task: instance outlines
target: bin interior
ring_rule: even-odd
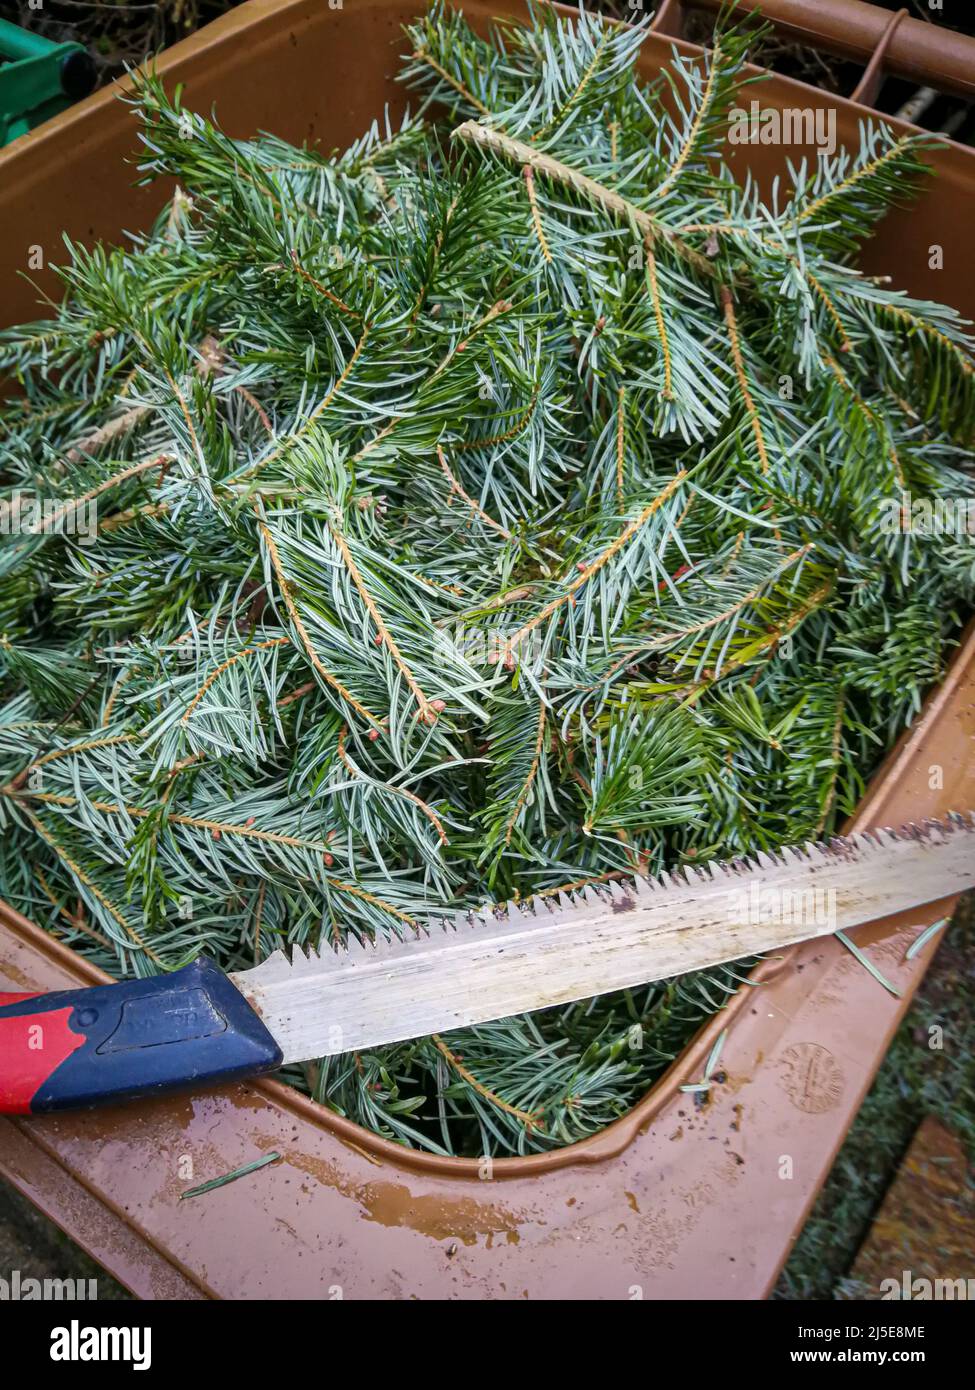
[[[787,1141],[808,1157],[801,1183],[768,1203],[767,1186],[727,1173],[714,1188],[705,1139],[718,1136],[721,1104],[688,1146],[677,1143],[680,1080],[688,1079],[722,1022],[708,1026],[644,1105],[592,1142],[536,1159],[498,1161],[503,1186],[486,1197],[464,1164],[402,1153],[269,1083],[145,1108],[139,1119],[122,1112],[24,1122],[17,1132],[48,1154],[126,1228],[140,1230],[156,1253],[204,1292],[230,1296],[267,1288],[276,1255],[288,1260],[291,1291],[320,1287],[345,1240],[356,1239],[360,1287],[391,1288],[395,1281],[389,1254],[415,1262],[424,1293],[450,1287],[465,1293],[524,1278],[534,1291],[595,1289],[620,1257],[608,1219],[632,1207],[630,1181],[656,1213],[627,1258],[649,1291],[655,1282],[654,1250],[677,1276],[659,1287],[715,1288],[750,1297],[767,1289],[923,969],[924,957],[905,978],[903,1000],[877,999],[830,944],[791,954],[789,967],[769,973],[767,1032],[758,1031],[743,994],[723,1061],[753,1095],[757,1120],[750,1142],[760,1155]],[[350,0],[338,11],[313,0],[252,0],[166,54],[158,65],[169,83],[182,82],[186,105],[214,111],[228,134],[247,137],[258,129],[328,149],[348,144],[388,105],[394,117],[405,107],[407,94],[394,81],[403,26],[420,7],[400,0]],[[34,247],[55,263],[62,232],[83,242],[114,241],[149,224],[167,195],[166,188],[134,186],[135,126],[109,88],[0,153],[0,279],[6,323],[37,317],[37,291],[56,288],[49,268],[20,279]],[[972,206],[975,155],[956,145],[932,154],[935,176],[912,211],[893,210],[864,253],[864,270],[893,274],[897,285],[920,297],[951,303],[966,315],[975,310],[975,278],[966,252],[967,224],[959,209]],[[213,1161],[231,1168],[256,1156],[269,1138],[285,1146],[284,1163],[267,1170],[251,1205],[238,1184],[220,1201],[250,1212],[249,1267],[198,1205],[196,1224],[179,1207],[163,1155],[182,1144],[199,1146],[209,1125]],[[975,664],[969,644],[926,724],[891,762],[872,803],[892,819],[919,805],[931,813],[975,801],[963,757],[944,793],[926,795],[919,779],[926,739],[957,749],[971,736],[961,711]],[[0,966],[10,980],[48,987],[92,978],[91,971],[5,910],[8,937],[0,942]],[[792,1048],[822,1054],[830,1101],[819,1108],[784,1107]],[[685,1213],[713,1206],[721,1195],[721,1230],[712,1249],[736,1249],[746,1221],[762,1220],[762,1233],[736,1270],[704,1257],[700,1223]],[[549,1235],[567,1251],[588,1231],[593,1258],[574,1271],[544,1268],[544,1215],[557,1202],[562,1210]],[[760,87],[763,105],[804,107],[813,100],[808,88],[776,75]],[[767,190],[784,157],[775,146],[748,146],[735,153]],[[865,109],[832,97],[840,142],[856,143]],[[302,1190],[301,1239],[285,1237],[276,1225],[295,1206],[285,1185],[297,1175]],[[463,9],[483,29],[495,13],[522,14],[514,0],[476,1]],[[640,63],[647,77],[659,72],[672,42],[650,34]],[[901,940],[906,927],[943,915],[943,908],[877,927],[873,940]],[[0,1144],[0,1168],[32,1192],[30,1168]],[[145,1278],[128,1253],[114,1273],[145,1293]],[[71,1221],[67,1187],[46,1200],[57,1220]],[[318,1242],[319,1266],[299,1268],[299,1245],[308,1238]],[[443,1243],[464,1231],[462,1261],[444,1264]],[[594,1187],[582,1178],[594,1164],[604,1181]],[[425,1204],[440,1202],[446,1215],[437,1221]],[[506,1259],[493,1254],[495,1238],[508,1247]]]

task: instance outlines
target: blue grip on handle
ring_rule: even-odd
[[[27,1022],[43,1037],[46,1014],[66,1018],[68,1031],[81,1039],[66,1056],[63,1045],[51,1058],[53,1069],[43,1077],[29,1099],[30,1114],[88,1106],[189,1088],[203,1082],[217,1084],[280,1067],[282,1054],[270,1032],[233,983],[208,958],[200,957],[192,964],[171,974],[107,985],[29,997],[2,1009],[3,1020]],[[0,1056],[0,1073],[19,1059]],[[35,1055],[34,1068],[43,1059]]]

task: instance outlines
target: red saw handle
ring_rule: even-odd
[[[237,1079],[277,1068],[283,1058],[276,1042],[244,997],[216,965],[203,958],[171,974],[101,986],[48,993],[0,993],[0,1114],[31,1114],[92,1105]]]

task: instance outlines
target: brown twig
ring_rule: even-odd
[[[646,274],[661,348],[664,370],[664,383],[661,395],[664,400],[669,401],[673,400],[672,381],[672,367],[669,343],[659,291],[655,256],[653,252],[651,238],[646,238],[644,245],[646,264]]]
[[[455,129],[450,137],[477,144],[522,165],[527,165],[540,174],[573,189],[581,196],[604,211],[634,226],[644,238],[663,239],[678,256],[710,278],[716,277],[716,269],[706,257],[694,250],[675,232],[651,214],[630,202],[614,190],[602,185],[570,166],[514,138],[473,121],[468,121]]]
[[[682,469],[650,504],[642,510],[639,516],[630,521],[618,537],[589,565],[579,567],[581,571],[562,593],[548,604],[534,617],[520,627],[507,644],[507,649],[512,653],[526,636],[572,598],[576,592],[622,549],[674,492],[687,475],[687,469]]]
[[[616,447],[616,476],[618,509],[623,510],[625,493],[624,486],[625,434],[625,419],[624,410],[625,388],[621,385],[618,389],[617,412]]]
[[[496,531],[510,542],[514,542],[515,538],[510,532],[486,513],[480,506],[465,490],[449,468],[442,448],[438,445],[436,450],[440,466],[451,486],[451,492],[457,493],[476,515],[487,525]]]
[[[534,173],[530,165],[525,165],[522,171],[530,207],[533,226],[544,258],[547,263],[552,263],[552,254],[542,225],[534,182]]]
[[[436,722],[438,712],[422,691],[366,586],[346,540],[338,523],[338,518],[333,514],[329,528],[351,578],[376,627],[379,639],[388,650],[418,705],[418,716],[422,722],[429,725]]]
[[[762,428],[757,409],[751,393],[747,374],[741,349],[735,313],[733,296],[729,287],[722,285],[720,289],[720,299],[729,336],[732,357],[736,376],[754,436],[763,474],[767,474],[769,470],[769,461]]]
[[[537,1113],[525,1112],[509,1104],[479,1081],[451,1050],[439,1034],[431,1034],[431,1040],[448,1063],[470,1087],[491,1104],[516,1119],[528,1129],[541,1128]]]
[[[260,959],[260,934],[264,903],[267,885],[267,880],[262,879],[259,887],[257,901],[255,909],[253,935],[254,945],[253,958],[256,965]]]
[[[75,464],[83,461],[88,457],[141,423],[153,409],[147,405],[139,405],[133,407],[96,429],[78,444],[69,449],[65,455],[66,463]]]
[[[291,586],[283,571],[277,546],[272,534],[264,522],[259,522],[259,529],[264,539],[282,598],[292,623],[298,633],[305,651],[313,667],[327,684],[333,689],[365,719],[377,728],[381,727],[380,720],[374,715],[349,691],[345,685],[324,666],[317,654],[291,595]]]

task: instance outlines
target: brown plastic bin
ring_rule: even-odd
[[[833,939],[798,947],[760,966],[727,1010],[706,1025],[658,1085],[631,1113],[594,1138],[561,1151],[491,1164],[442,1159],[390,1145],[272,1081],[83,1114],[0,1121],[0,1173],[66,1230],[128,1288],[144,1298],[761,1298],[768,1293],[935,947],[906,963],[905,947],[919,929],[952,910],[947,901],[861,929],[857,941],[903,994],[895,999]],[[393,82],[402,26],[420,7],[416,0],[347,0],[336,10],[324,0],[253,0],[166,53],[159,66],[168,81],[183,81],[188,104],[215,110],[230,134],[249,135],[256,129],[341,147],[389,104],[401,110],[406,92]],[[15,275],[37,244],[56,261],[62,230],[83,241],[114,239],[149,222],[164,194],[132,187],[133,124],[108,91],[97,94],[0,154],[0,282],[7,322],[37,314],[34,291]],[[862,828],[975,806],[975,634],[973,629],[961,645],[947,677],[873,783],[855,820]],[[975,282],[966,247],[975,194],[975,154],[953,145],[931,156],[938,175],[914,210],[892,212],[868,248],[863,264],[919,296],[975,311]],[[99,981],[101,972],[8,908],[0,906],[0,989],[46,989]],[[760,87],[763,105],[834,107],[840,142],[854,143],[865,108],[776,76]],[[708,1050],[723,1027],[722,1081],[702,1108],[678,1088],[699,1079]],[[281,1160],[207,1194],[181,1203],[181,1191],[273,1152]],[[781,149],[738,147],[763,181],[782,165]],[[479,25],[496,13],[523,14],[515,0],[475,0],[463,7]],[[669,56],[671,40],[651,34],[643,47],[642,71],[654,74]],[[944,271],[929,268],[930,245],[942,246]]]

